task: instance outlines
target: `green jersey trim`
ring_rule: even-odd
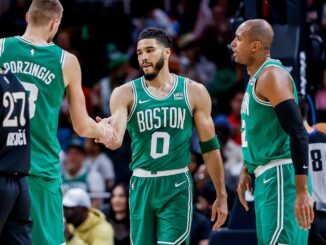
[[[127,122],[129,122],[129,121],[133,115],[136,107],[137,106],[137,102],[138,98],[136,88],[134,82],[134,80],[130,82],[132,87],[133,92],[133,96],[134,100],[132,108],[130,113],[127,118]]]
[[[55,45],[53,42],[45,44],[35,44],[27,40],[20,36],[16,36],[14,37],[25,43],[36,47],[46,47]]]
[[[188,89],[189,80],[190,79],[186,78],[184,84],[184,91],[186,104],[191,115],[192,116],[193,116],[193,112],[189,101],[187,87]]]
[[[141,77],[141,83],[143,88],[147,95],[151,97],[152,99],[161,100],[167,99],[168,97],[172,95],[176,88],[177,87],[178,79],[177,79],[175,74],[173,74],[173,81],[174,83],[172,88],[168,94],[162,97],[158,97],[151,94],[151,93],[147,88],[144,78],[145,77]]]

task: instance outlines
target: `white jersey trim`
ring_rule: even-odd
[[[189,79],[187,78],[185,78],[184,83],[184,91],[186,104],[191,115],[192,116],[193,116],[193,112],[189,101],[188,90]]]
[[[134,100],[133,103],[131,111],[127,118],[127,122],[129,122],[134,113],[135,109],[137,105],[138,96],[137,93],[136,88],[134,82],[134,80],[130,82],[132,87]]]
[[[159,100],[163,100],[166,99],[172,95],[176,88],[178,83],[178,79],[176,75],[174,73],[173,75],[173,85],[171,89],[168,94],[162,97],[158,97],[153,95],[148,89],[145,82],[144,77],[141,77],[141,83],[143,88],[147,95],[153,99]]]

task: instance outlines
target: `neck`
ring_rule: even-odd
[[[27,40],[35,44],[45,44],[49,43],[48,39],[49,39],[48,35],[47,35],[45,30],[44,27],[32,27],[29,25],[28,25],[26,30],[22,37]]]
[[[308,133],[310,133],[314,131],[314,127],[313,129],[308,123],[307,120],[304,120],[303,123]]]
[[[119,212],[121,213],[116,213],[115,216],[116,220],[121,220],[125,218],[126,218],[127,215],[126,212]]]
[[[169,72],[168,68],[164,66],[154,79],[150,81],[149,80],[145,80],[146,84],[151,87],[157,89],[155,90],[159,90],[163,91],[165,88],[170,87],[171,84],[173,84],[173,75]]]
[[[270,55],[268,52],[268,54],[256,57],[252,59],[252,62],[249,62],[247,65],[247,69],[250,76],[251,77],[255,74],[265,61],[269,60],[270,59]]]

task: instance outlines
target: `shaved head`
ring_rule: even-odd
[[[273,41],[274,33],[272,28],[270,24],[266,21],[262,19],[255,19],[253,20],[248,20],[241,24],[246,28],[246,33],[249,37],[251,41],[260,41],[264,49],[270,50]]]

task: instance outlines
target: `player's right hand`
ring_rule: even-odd
[[[237,189],[238,196],[241,203],[244,208],[245,208],[247,212],[249,209],[247,201],[245,199],[245,193],[246,189],[249,193],[252,193],[251,187],[252,181],[250,176],[245,166],[243,168],[240,174],[239,181]]]
[[[114,144],[116,140],[116,136],[112,127],[110,124],[110,118],[104,118],[96,117],[96,121],[98,122],[98,128],[99,126],[102,133],[102,135],[100,138],[96,139],[95,140],[96,143],[100,143],[104,144],[107,148],[109,148]]]

